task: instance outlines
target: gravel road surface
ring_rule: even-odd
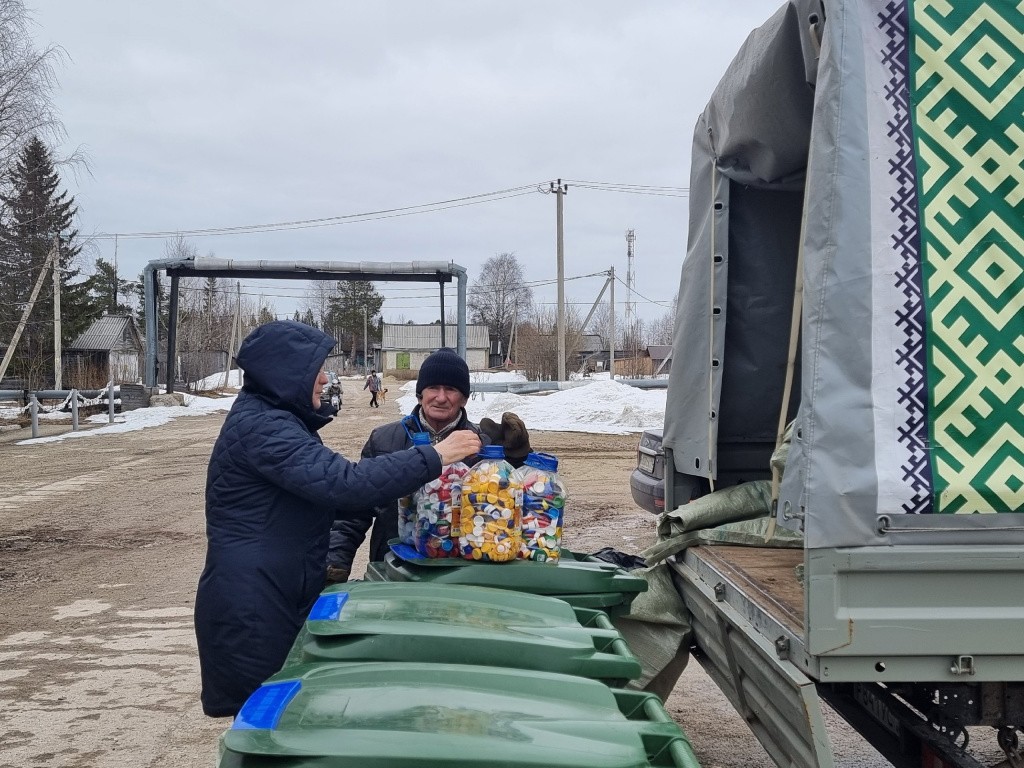
[[[40,444],[16,444],[29,430],[0,433],[0,768],[122,768],[126,767],[209,768],[214,764],[217,738],[228,722],[203,717],[198,701],[199,674],[192,619],[194,592],[205,554],[203,499],[206,465],[224,415],[179,418],[164,426],[133,432]],[[636,554],[654,539],[654,518],[634,506],[627,487],[638,437],[532,431],[533,448],[558,454],[571,497],[564,544],[576,552],[591,552],[605,546]],[[692,739],[703,767],[769,768],[774,765],[721,694],[695,663],[691,663],[666,704]],[[394,401],[375,411],[354,395],[333,423],[321,432],[326,444],[348,456],[357,456],[372,427],[400,417]],[[833,716],[830,723],[839,765],[865,767],[888,765]],[[353,573],[360,575],[366,563],[363,553]],[[47,425],[45,434],[69,430]]]

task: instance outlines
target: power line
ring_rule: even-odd
[[[600,182],[580,180],[567,180],[568,183],[578,188],[593,189],[593,190],[634,194],[673,197],[688,198],[689,189],[685,187],[643,185],[635,184]]]
[[[137,239],[162,238],[185,236],[213,236],[260,233],[330,226],[441,211],[453,208],[486,203],[535,193],[536,185],[532,184],[503,190],[423,204],[359,213],[284,222],[198,229],[125,233],[98,233],[92,237],[96,239],[128,238]]]
[[[89,239],[164,239],[173,237],[253,234],[342,225],[426,213],[433,213],[455,208],[492,202],[532,194],[537,191],[548,192],[547,188],[542,183],[524,185],[485,193],[415,205],[391,208],[367,212],[271,223],[187,229],[114,233],[103,232],[92,235]],[[575,186],[600,191],[672,197],[688,197],[689,189],[682,187],[603,182],[580,180],[567,180]]]
[[[671,302],[658,301],[650,299],[642,294],[638,293],[634,287],[633,293],[646,301],[646,302],[662,306],[666,308],[670,308]],[[621,280],[623,279],[616,276],[616,281],[625,285],[627,284]]]

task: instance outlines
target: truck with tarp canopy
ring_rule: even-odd
[[[896,765],[981,765],[966,746],[977,726],[993,736],[1009,765],[1024,765],[1016,734],[1024,724],[1024,196],[1024,6],[1006,0],[789,0],[745,41],[697,122],[693,140],[688,244],[681,275],[673,358],[689,362],[671,371],[664,429],[666,511],[753,482],[770,489],[763,533],[785,531],[803,538],[797,548],[688,546],[669,558],[669,569],[692,615],[695,653],[779,765],[830,766],[833,760],[820,708],[825,698]],[[784,469],[770,465],[788,427],[791,435]]]

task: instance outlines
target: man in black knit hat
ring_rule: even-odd
[[[480,434],[480,430],[467,419],[465,408],[471,391],[468,364],[451,348],[441,348],[427,357],[420,366],[416,387],[418,403],[411,414],[398,421],[374,428],[362,451],[362,457],[367,458],[403,450],[413,445],[413,433],[427,432],[432,443],[437,443],[456,430],[468,429]],[[387,549],[389,540],[397,536],[397,499],[390,504],[366,509],[363,514],[337,521],[332,528],[327,563],[328,582],[347,581],[356,552],[372,526],[370,561],[382,560]],[[489,440],[485,434],[482,439],[486,445]],[[470,457],[465,462],[472,463],[476,458]]]

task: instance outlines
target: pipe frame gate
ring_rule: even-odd
[[[457,353],[466,360],[467,332],[467,273],[465,268],[452,262],[400,262],[270,261],[266,260],[250,261],[210,258],[195,259],[162,259],[149,262],[143,272],[146,330],[146,355],[144,379],[147,387],[157,387],[158,309],[157,299],[158,273],[164,270],[171,280],[166,364],[164,373],[166,392],[173,392],[176,362],[176,333],[179,281],[180,277],[258,277],[266,279],[301,280],[341,280],[421,282],[435,282],[439,284],[441,315],[441,346],[446,346],[444,308],[444,286],[457,279]]]

